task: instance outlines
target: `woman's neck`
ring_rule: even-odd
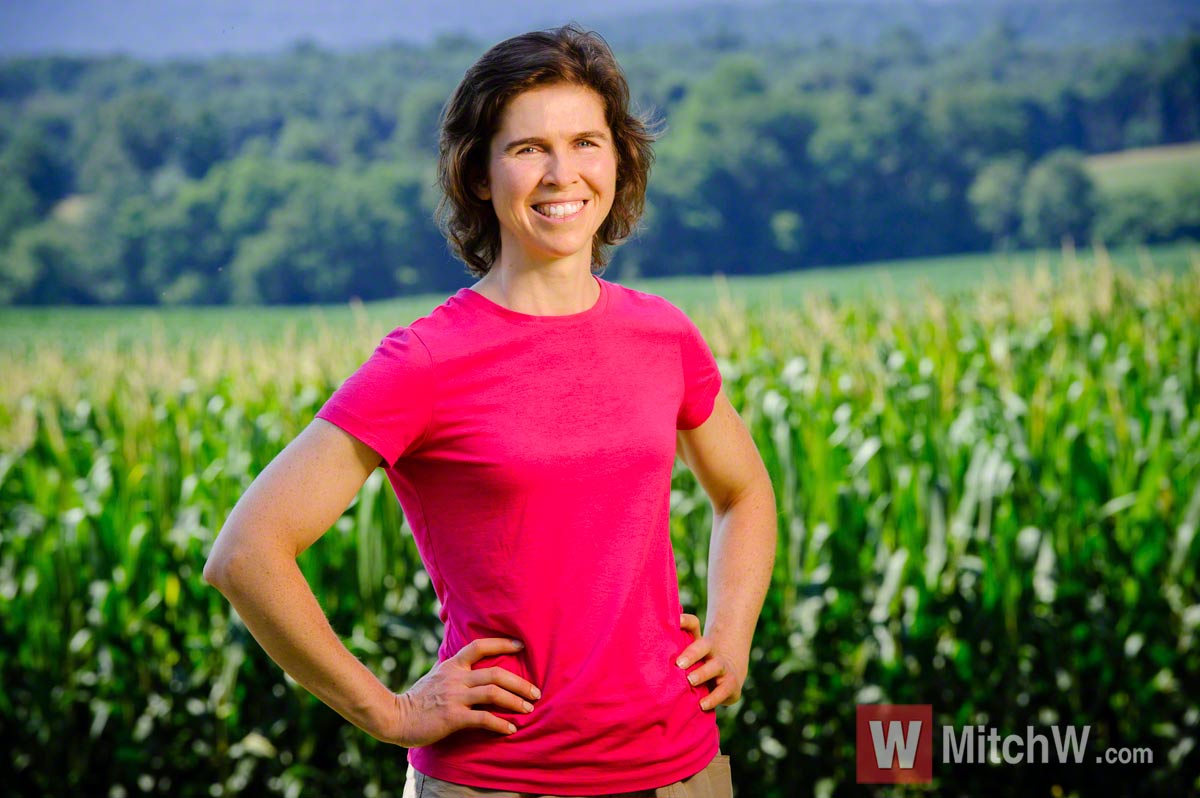
[[[582,271],[575,265],[566,263],[538,267],[522,268],[498,263],[471,288],[492,301],[515,312],[544,316],[567,315],[584,312],[596,304],[599,298],[599,285],[589,269]]]

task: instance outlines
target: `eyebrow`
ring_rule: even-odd
[[[504,147],[503,151],[509,151],[515,148],[525,146],[530,144],[543,145],[547,143],[546,139],[539,137],[527,137],[508,142]],[[604,131],[594,130],[590,130],[575,134],[572,138],[573,140],[584,139],[599,139],[607,141],[609,137]]]

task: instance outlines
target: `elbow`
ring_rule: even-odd
[[[773,483],[771,481],[769,475],[765,475],[764,484],[765,490],[772,513],[777,513],[778,502]]]
[[[232,598],[242,585],[246,584],[248,562],[242,552],[229,553],[225,552],[219,554],[215,552],[209,556],[202,572],[202,578],[209,585],[215,588],[227,598]]]
[[[211,586],[219,589],[225,579],[225,567],[222,561],[214,555],[210,555],[203,568],[202,575],[204,582]]]
[[[218,533],[211,547],[202,570],[202,579],[207,584],[218,589],[224,579],[227,562],[227,554],[230,547],[231,529],[230,531],[228,518]]]
[[[226,527],[218,534],[203,568],[202,577],[205,582],[223,592],[239,559],[239,548],[235,544],[236,533]]]
[[[295,562],[295,556],[265,542],[258,536],[246,535],[227,526],[218,536],[205,563],[202,573],[204,581],[228,596],[239,586],[251,583],[261,576],[264,568],[272,568],[278,563]]]

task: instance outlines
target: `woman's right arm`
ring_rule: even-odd
[[[267,466],[237,503],[215,541],[202,576],[228,598],[257,642],[292,678],[349,721],[375,738],[409,747],[428,744],[462,727],[477,726],[508,734],[509,725],[492,714],[470,708],[472,704],[494,703],[514,711],[524,711],[522,695],[537,695],[532,686],[512,673],[495,668],[472,670],[471,665],[481,657],[514,651],[513,642],[501,639],[478,640],[431,671],[402,696],[394,693],[349,651],[334,632],[295,560],[335,523],[380,461],[378,453],[328,421],[316,419]]]
[[[318,418],[297,436],[252,483],[233,510],[216,539],[203,572],[204,580],[225,594],[259,644],[295,680],[353,724],[372,735],[379,735],[393,693],[341,644],[296,563],[296,558],[336,522],[379,462],[379,454],[330,423]]]

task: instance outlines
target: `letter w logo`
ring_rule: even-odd
[[[889,722],[887,734],[883,732],[883,721],[871,720],[869,724],[876,763],[879,768],[892,769],[896,751],[900,753],[899,767],[908,770],[913,768],[922,721],[910,721],[906,724],[895,720]],[[903,729],[907,725],[907,733]]]
[[[856,709],[856,777],[857,783],[927,783],[932,781],[932,705],[858,705]]]

